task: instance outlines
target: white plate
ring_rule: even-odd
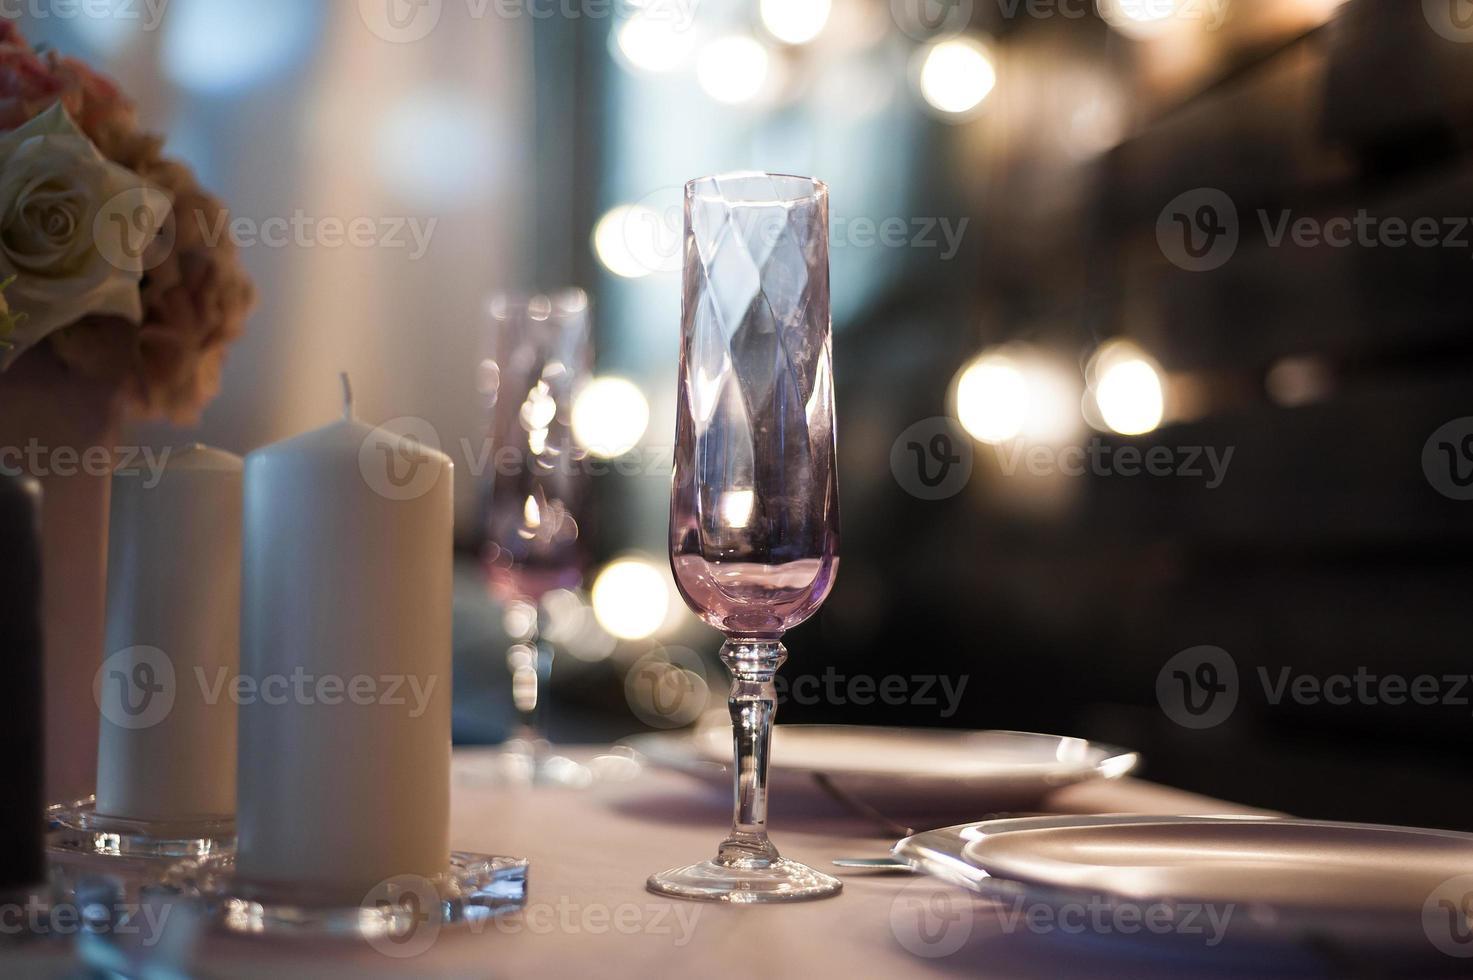
[[[1186,930],[1181,921],[1191,911],[1199,927],[1220,921],[1219,938],[1228,945],[1289,945],[1343,955],[1375,950],[1436,959],[1451,968],[1473,951],[1473,835],[1448,831],[1277,818],[1136,816],[1072,817],[995,820],[920,834],[898,843],[894,854],[912,866],[1026,911],[1046,909],[1045,921],[1064,922],[1064,910],[1100,909],[1105,926],[1086,925],[1081,933],[1096,939],[1148,938],[1207,948],[1208,932]],[[1141,921],[1149,909],[1163,908],[1160,932],[1119,929],[1119,921]]]
[[[936,730],[839,726],[779,725],[774,729],[770,780],[778,792],[801,785],[812,789],[814,773],[825,774],[846,791],[863,795],[868,800],[925,796],[964,797],[993,809],[1014,808],[1035,802],[1056,788],[1089,780],[1119,778],[1138,766],[1138,754],[1076,738],[1016,732]],[[626,741],[653,762],[728,786],[732,747],[729,726],[709,726],[691,732],[642,735]]]

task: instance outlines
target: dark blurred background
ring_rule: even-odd
[[[1473,454],[1473,226],[1473,3],[1462,0],[488,0],[305,2],[298,0],[131,0],[107,17],[22,15],[28,35],[103,64],[139,96],[141,112],[244,218],[376,219],[378,248],[328,247],[312,231],[242,245],[265,298],[198,433],[146,428],[150,441],[204,440],[241,452],[332,418],[338,369],[353,371],[365,417],[429,419],[457,463],[464,558],[457,608],[457,738],[496,742],[513,726],[503,609],[488,598],[476,564],[487,475],[473,464],[487,424],[475,383],[492,289],[582,286],[592,297],[601,377],[587,415],[610,462],[581,521],[590,559],[583,589],[550,596],[548,637],[560,648],[549,699],[554,737],[604,740],[691,719],[653,716],[630,674],[667,663],[720,708],[719,638],[683,611],[663,563],[679,314],[680,186],[690,177],[743,168],[816,175],[830,183],[844,543],[838,586],[822,613],[791,636],[787,677],[833,678],[830,696],[789,699],[782,721],[1025,729],[1091,737],[1141,750],[1150,779],[1302,815],[1473,829],[1462,799],[1473,698],[1467,631]],[[1218,660],[1202,674],[1197,647],[1221,647],[1236,668],[1236,707],[1210,725],[1181,705],[1230,683]],[[394,221],[434,228],[423,249],[391,245]],[[906,677],[905,695],[887,704],[869,688],[891,674]]]

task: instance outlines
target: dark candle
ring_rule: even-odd
[[[4,678],[0,685],[0,825],[0,892],[39,885],[45,879],[44,845],[43,684],[39,534],[40,489],[34,480],[0,474],[0,662],[4,667]]]

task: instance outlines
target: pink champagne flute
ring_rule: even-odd
[[[682,898],[745,903],[805,900],[837,894],[841,881],[781,856],[766,832],[769,749],[776,704],[774,676],[788,655],[781,637],[816,612],[832,588],[838,564],[839,524],[832,373],[827,186],[810,178],[760,173],[741,173],[692,181],[686,188],[686,252],[670,551],[674,578],[688,605],[707,623],[727,634],[720,656],[734,677],[729,706],[734,728],[735,806],[732,831],[713,859],[650,877],[650,890]]]

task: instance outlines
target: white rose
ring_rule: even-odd
[[[4,294],[10,308],[25,317],[7,338],[11,346],[0,351],[0,372],[51,333],[90,315],[111,315],[136,323],[143,317],[140,289],[144,249],[158,234],[172,207],[167,196],[130,171],[105,159],[59,103],[20,128],[0,136],[0,281],[16,277]]]

